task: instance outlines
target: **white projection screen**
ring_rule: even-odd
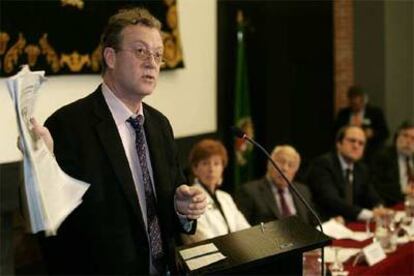
[[[184,55],[185,68],[162,72],[157,88],[154,94],[145,99],[145,102],[153,106],[162,112],[169,118],[174,130],[176,138],[191,136],[216,131],[216,39],[216,1],[206,0],[178,0],[178,7],[179,22]],[[48,81],[41,87],[36,107],[36,117],[41,123],[59,107],[85,96],[95,89],[101,80],[100,75],[72,75],[70,76],[60,76],[48,77]],[[5,83],[5,78],[0,78],[0,163],[4,163],[21,160],[22,156],[16,147],[17,134],[15,117],[11,101]]]

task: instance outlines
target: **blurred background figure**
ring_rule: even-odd
[[[383,146],[389,135],[389,132],[383,112],[380,108],[368,104],[368,95],[358,86],[351,86],[349,89],[347,94],[349,106],[340,110],[335,121],[335,133],[342,127],[348,125],[361,127],[365,133],[367,141],[365,152],[365,159],[369,160],[371,156]]]
[[[372,167],[372,171],[373,183],[376,189],[386,204],[390,206],[403,201],[406,194],[414,194],[414,168],[413,164],[414,154],[414,123],[409,121],[405,121],[400,126],[395,133],[393,145],[387,147],[381,151],[373,158]]]
[[[194,185],[198,186],[206,191],[208,204],[205,214],[200,217],[197,221],[197,227],[195,235],[182,234],[183,243],[187,244],[215,237],[251,227],[243,215],[239,210],[233,200],[230,194],[219,189],[223,182],[223,172],[228,162],[228,157],[227,152],[222,143],[216,140],[208,139],[204,139],[197,143],[190,152],[189,157],[189,163],[191,167],[193,181]]]
[[[265,176],[260,179],[249,182],[243,185],[239,191],[236,198],[238,205],[240,209],[247,219],[252,225],[286,217],[293,215],[297,215],[307,223],[313,223],[312,216],[297,196],[289,191],[288,184],[279,173],[273,167],[269,160],[267,167],[267,171]],[[290,145],[275,146],[271,155],[272,159],[280,168],[290,182],[292,182],[299,168],[301,160],[299,153]],[[305,185],[295,182],[294,184],[297,189],[311,205],[311,193]]]
[[[382,204],[381,199],[369,181],[370,177],[368,168],[361,160],[366,142],[364,131],[360,127],[354,126],[345,126],[338,131],[336,139],[336,150],[325,154],[315,159],[311,165],[308,177],[308,183],[319,211],[323,219],[327,219],[338,215],[343,217],[348,220],[369,220],[377,213],[381,212],[382,208],[371,209]]]

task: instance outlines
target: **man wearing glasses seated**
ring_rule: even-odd
[[[339,130],[336,137],[336,150],[316,158],[311,165],[308,176],[308,183],[322,218],[326,219],[331,217],[342,216],[348,220],[368,220],[378,213],[380,213],[383,209],[379,207],[382,203],[380,198],[369,182],[369,175],[368,168],[361,161],[366,143],[366,138],[364,132],[360,127],[352,126],[346,126]]]

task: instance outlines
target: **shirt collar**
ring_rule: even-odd
[[[351,110],[351,115],[358,115],[360,114],[363,119],[365,115],[365,111],[366,107],[365,105],[359,112],[352,112]]]
[[[135,118],[139,115],[142,115],[144,119],[143,109],[143,106],[141,102],[140,105],[138,113],[136,114],[130,111],[124,103],[118,98],[116,96],[105,83],[102,83],[101,89],[106,102],[108,105],[117,126],[124,124],[125,124],[126,120],[131,117]]]
[[[273,181],[270,176],[267,175],[265,176],[269,184],[272,191],[274,192],[278,192],[278,190],[282,190],[285,192],[283,193],[289,192],[289,190],[288,186],[286,186],[282,188],[277,187],[277,186]]]
[[[345,160],[340,153],[337,153],[342,171],[344,171],[348,169],[351,169],[349,170],[353,171],[354,164],[348,165]]]

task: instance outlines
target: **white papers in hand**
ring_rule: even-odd
[[[192,248],[184,249],[179,252],[185,262],[190,270],[195,270],[226,258],[223,254],[219,252],[217,247],[212,243],[207,244],[193,247]]]
[[[372,237],[372,233],[367,233],[363,232],[353,231],[335,220],[336,219],[330,219],[330,220],[322,224],[323,229],[325,234],[335,239],[350,239],[358,241],[363,241],[371,237]]]
[[[55,235],[58,228],[64,220],[82,201],[82,197],[90,185],[69,176],[62,171],[54,158],[53,154],[48,150],[42,139],[35,140],[32,134],[31,129],[30,119],[33,115],[35,103],[38,91],[42,83],[46,80],[44,76],[44,71],[31,72],[26,64],[19,73],[7,80],[7,85],[14,104],[18,128],[19,135],[24,147],[24,192],[26,211],[29,218],[30,229],[33,234],[44,230],[47,235]]]

